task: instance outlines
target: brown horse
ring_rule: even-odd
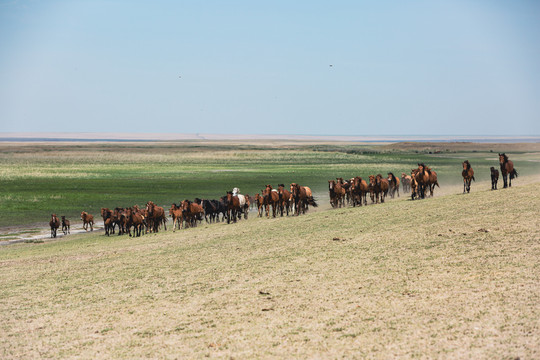
[[[491,180],[492,186],[491,190],[497,190],[497,186],[499,175],[499,171],[493,167],[490,168],[491,174]]]
[[[268,219],[269,217],[269,208],[271,205],[272,209],[272,215],[275,219],[277,210],[279,208],[280,204],[280,197],[278,191],[272,188],[272,186],[268,184],[263,192],[263,197],[265,200],[266,212]]]
[[[342,207],[344,202],[344,198],[345,192],[341,184],[342,183],[337,182],[333,180],[328,180],[329,186],[329,191],[330,203],[332,207]]]
[[[424,164],[419,162],[417,171],[414,172],[416,178],[417,186],[417,195],[421,198],[425,198],[426,194],[426,190],[430,190],[430,195],[433,196],[435,186],[439,186],[437,178],[437,173],[433,170]]]
[[[151,201],[148,201],[146,205],[147,217],[147,224],[152,232],[157,233],[161,224],[163,224],[165,232],[167,230],[166,223],[167,219],[165,213],[164,208],[156,205]]]
[[[56,238],[57,232],[57,230],[60,226],[60,222],[56,214],[52,214],[51,217],[51,219],[49,223],[51,230],[51,238]]]
[[[499,152],[499,159],[500,167],[504,185],[503,188],[511,187],[511,183],[512,179],[517,178],[518,174],[516,170],[514,169],[514,165],[512,161],[508,159],[508,156],[504,153],[500,154]],[[509,183],[507,183],[507,179],[509,173],[510,179]]]
[[[92,232],[93,230],[94,220],[93,215],[89,214],[88,213],[83,211],[81,214],[81,219],[83,222],[83,230],[84,228],[87,232],[88,230],[88,226],[90,226]]]
[[[430,196],[433,197],[434,195],[434,190],[435,186],[440,187],[438,183],[437,175],[436,171],[429,169],[430,171],[429,177],[429,181],[430,189],[429,187],[430,192]]]
[[[112,218],[112,212],[110,209],[106,208],[101,208],[100,212],[103,219],[104,224],[105,234],[109,237],[110,233],[114,233],[114,228],[115,224]]]
[[[193,227],[196,227],[198,221],[202,221],[204,217],[204,211],[201,205],[186,199],[186,200],[182,201],[181,206],[183,214],[184,220],[185,218],[186,228],[188,224]]]
[[[399,190],[400,180],[391,172],[389,172],[388,175],[388,179],[387,179],[389,183],[389,191],[391,198],[394,198],[396,191],[399,198]]]
[[[61,217],[62,221],[62,230],[64,234],[65,235],[70,233],[70,221],[63,216]]]
[[[351,181],[347,181],[340,177],[341,178],[336,178],[338,184],[342,187],[343,201],[347,203],[348,204],[350,204],[351,198],[351,191],[352,183]]]
[[[173,221],[173,231],[174,233],[177,227],[178,227],[179,231],[182,227],[183,219],[183,213],[182,208],[174,203],[170,207],[169,211],[169,215],[172,217]]]
[[[416,172],[419,170],[417,169],[412,169],[411,174],[411,181],[410,186],[411,196],[411,200],[413,200],[418,197],[419,197],[418,190],[418,184],[416,178]]]
[[[377,184],[380,190],[379,195],[380,193],[380,202],[384,204],[384,200],[388,193],[390,185],[389,186],[389,182],[387,179],[383,178],[381,174],[377,174],[376,178]]]
[[[257,193],[255,196],[255,201],[257,206],[258,212],[258,216],[261,217],[262,217],[264,205],[264,197]]]
[[[375,175],[369,175],[369,184],[368,186],[372,203],[378,203],[380,189],[377,184],[377,181]]]
[[[286,189],[284,184],[278,184],[278,193],[280,197],[280,206],[281,216],[284,216],[284,212],[286,209],[286,215],[289,216],[289,212],[291,208],[293,201],[292,194]]]
[[[316,207],[318,206],[313,197],[312,192],[310,188],[306,186],[301,186],[296,183],[291,183],[290,187],[291,191],[294,201],[295,206],[295,210],[297,217],[301,213],[305,213],[309,209],[309,205]]]
[[[126,229],[127,220],[126,218],[125,209],[123,208],[116,207],[113,212],[112,215],[112,219],[115,224],[118,225],[118,234],[119,236],[125,234],[127,230]]]
[[[466,193],[470,193],[470,188],[472,180],[473,181],[475,181],[474,172],[468,160],[465,160],[462,164],[463,167],[462,174],[464,184],[464,188],[463,193],[468,192]]]
[[[228,191],[226,196],[223,197],[224,202],[227,208],[227,223],[229,224],[232,218],[233,222],[237,222],[237,218],[239,214],[241,214],[242,210],[242,206],[240,205],[240,201],[238,197],[238,196],[233,195],[232,191]]]
[[[139,237],[143,231],[144,223],[144,219],[142,213],[137,207],[130,208],[125,209],[126,223],[126,230],[131,238],[132,237],[131,228],[134,227],[133,236]]]
[[[362,199],[365,205],[367,205],[367,194],[369,191],[369,187],[366,181],[359,176],[357,176],[351,180],[352,185],[351,186],[351,194],[353,207],[357,205],[362,206]]]
[[[415,196],[422,199],[425,197],[425,193],[426,187],[429,187],[429,173],[422,168],[419,163],[419,167],[416,169],[412,169],[411,172],[411,177],[414,178],[414,179],[416,186]]]
[[[401,179],[402,183],[403,193],[406,193],[411,191],[411,176],[408,175],[404,173],[402,173]]]

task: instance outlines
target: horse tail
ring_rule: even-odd
[[[475,178],[473,174],[472,179],[474,182],[475,180]]]
[[[511,179],[519,177],[518,176],[518,174],[515,168],[514,168],[510,174],[510,177]]]
[[[440,188],[439,183],[438,185],[438,180],[437,182],[436,180],[435,185]],[[474,180],[474,177],[473,178]]]
[[[313,197],[314,196],[310,196],[307,201],[308,201],[308,204],[312,205],[314,207],[318,207],[318,205],[315,201]]]

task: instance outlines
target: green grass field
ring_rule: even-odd
[[[540,212],[540,182],[494,191],[476,189],[469,195],[453,194],[417,201],[402,199],[380,205],[313,212],[303,216],[273,219],[252,219],[231,225],[221,224],[205,225],[174,233],[170,231],[138,238],[104,236],[100,233],[71,236],[39,244],[18,244],[0,248],[0,355],[3,359],[38,358],[257,358],[367,358],[532,359],[540,357]]]
[[[269,183],[274,185],[295,182],[310,186],[322,202],[327,200],[327,180],[339,177],[367,176],[371,174],[394,172],[395,174],[408,173],[419,162],[424,162],[437,170],[441,186],[461,182],[461,162],[466,158],[472,162],[478,182],[489,179],[489,167],[498,165],[497,155],[479,144],[479,151],[471,150],[461,151],[459,146],[444,144],[449,148],[436,155],[409,149],[405,151],[386,146],[359,144],[308,145],[300,143],[285,145],[274,145],[254,142],[244,144],[214,143],[200,144],[192,142],[181,143],[93,144],[4,144],[0,146],[0,227],[48,222],[51,213],[77,220],[83,210],[97,215],[101,207],[122,207],[146,203],[149,199],[163,206],[189,198],[217,198],[236,186],[245,194],[253,195]],[[535,147],[532,153],[520,147],[518,152],[509,154],[521,176],[539,173],[540,154]],[[506,150],[498,144],[497,149]]]

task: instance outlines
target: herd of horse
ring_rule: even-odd
[[[381,174],[373,175],[369,175],[366,180],[359,176],[346,180],[340,177],[335,180],[328,180],[328,184],[330,203],[332,207],[341,207],[347,205],[358,206],[367,205],[367,197],[369,193],[371,203],[384,203],[385,199],[389,194],[392,199],[397,195],[399,198],[399,187],[401,182],[403,193],[411,193],[411,200],[427,197],[425,196],[433,196],[434,188],[439,186],[437,178],[437,173],[423,163],[419,163],[417,168],[411,170],[411,176],[402,172],[401,180],[390,171],[385,179]]]
[[[282,216],[291,214],[296,215],[304,214],[311,206],[318,206],[309,187],[291,183],[288,190],[283,183],[274,188],[269,184],[253,197],[241,194],[239,188],[235,188],[216,200],[198,199],[181,201],[179,205],[173,203],[169,210],[169,215],[173,220],[173,230],[195,226],[204,220],[208,223],[224,221],[235,222],[242,218],[247,219],[250,208],[256,206],[259,217]],[[411,193],[412,200],[433,196],[435,186],[439,187],[436,171],[420,162],[417,168],[411,170],[411,175],[402,173],[401,180],[390,171],[385,179],[381,174],[367,176],[367,181],[359,176],[346,180],[339,178],[327,181],[331,207],[341,207],[347,205],[358,206],[367,205],[367,195],[369,194],[372,203],[384,203],[386,196],[399,196],[399,185],[402,184],[403,193]],[[100,208],[106,236],[113,234],[135,236],[150,232],[157,233],[163,225],[166,231],[167,216],[164,209],[149,200],[143,209],[136,205],[126,208],[117,207],[113,209]],[[511,185],[511,181],[519,175],[506,154],[502,152],[499,156],[499,164],[505,188]],[[61,223],[56,214],[52,214],[49,224],[51,229],[51,237],[56,237],[57,231],[61,224],[64,235],[70,234],[70,221],[63,216]],[[465,160],[462,164],[463,168],[462,174],[464,185],[463,193],[470,192],[471,182],[475,180],[474,171],[469,161]],[[93,232],[94,216],[83,211],[81,215],[84,230]],[[500,171],[491,166],[492,190],[496,190]]]

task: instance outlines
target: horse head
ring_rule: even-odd
[[[337,183],[333,180],[328,180],[329,186],[329,190],[332,191],[333,191],[336,184]]]

